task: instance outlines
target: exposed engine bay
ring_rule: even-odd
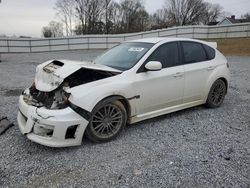
[[[23,93],[24,100],[27,104],[38,107],[44,107],[48,109],[62,109],[66,107],[67,107],[67,101],[69,94],[67,94],[64,90],[62,86],[61,86],[57,89],[54,91],[50,92],[46,92],[40,91],[36,89],[35,84],[33,84],[30,88]]]
[[[52,91],[48,92],[38,90],[36,87],[35,81],[31,87],[23,92],[24,101],[28,104],[33,106],[40,107],[44,107],[47,109],[62,109],[67,107],[68,105],[68,99],[70,95],[70,94],[66,92],[66,90],[71,88],[85,84],[103,79],[117,75],[120,73],[101,70],[96,70],[85,68],[81,68],[75,72],[64,79],[64,80],[57,88]],[[46,74],[51,74],[55,73],[56,70],[59,69],[65,65],[61,62],[56,60],[51,63],[43,67],[43,72],[48,73]]]

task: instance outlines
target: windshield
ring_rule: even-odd
[[[117,46],[109,50],[105,53],[97,58],[94,62],[98,64],[106,65],[107,66],[123,71],[127,70],[133,67],[145,54],[154,44],[150,43],[133,42],[131,43],[124,43]]]

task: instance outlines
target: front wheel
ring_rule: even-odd
[[[208,107],[213,108],[219,107],[223,102],[226,94],[226,89],[227,91],[226,85],[224,81],[220,79],[219,79],[215,81],[211,88],[205,105]]]
[[[127,116],[126,110],[121,102],[117,101],[107,102],[103,101],[96,106],[92,112],[92,113],[89,124],[86,130],[86,135],[91,141],[98,142],[106,142],[111,140],[118,136],[118,135],[122,130],[126,124]]]

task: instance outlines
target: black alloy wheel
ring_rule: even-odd
[[[220,79],[219,79],[215,81],[211,88],[207,99],[206,106],[213,108],[219,107],[223,102],[227,91],[226,85],[224,81]]]

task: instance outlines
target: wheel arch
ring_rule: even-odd
[[[128,100],[128,99],[123,96],[119,95],[112,95],[108,96],[102,99],[98,102],[97,103],[95,106],[96,106],[100,103],[104,101],[112,102],[111,101],[117,100],[122,103],[125,109],[126,109],[127,115],[127,119],[128,121],[131,115],[131,106]]]
[[[217,77],[216,78],[209,82],[209,86],[207,87],[205,96],[204,101],[204,103],[207,101],[208,95],[210,91],[213,84],[218,80],[222,80],[226,85],[226,93],[228,90],[228,81],[225,77],[221,76]]]
[[[225,83],[226,87],[226,92],[228,92],[228,81],[225,77],[221,77],[217,79],[214,81],[214,82],[220,79]]]
[[[206,85],[205,83],[204,94],[203,102],[206,103],[208,95],[212,86],[216,80],[221,79],[226,85],[226,93],[228,90],[230,78],[230,72],[225,63],[225,66],[224,64],[220,66],[219,66],[212,72],[207,80]]]

